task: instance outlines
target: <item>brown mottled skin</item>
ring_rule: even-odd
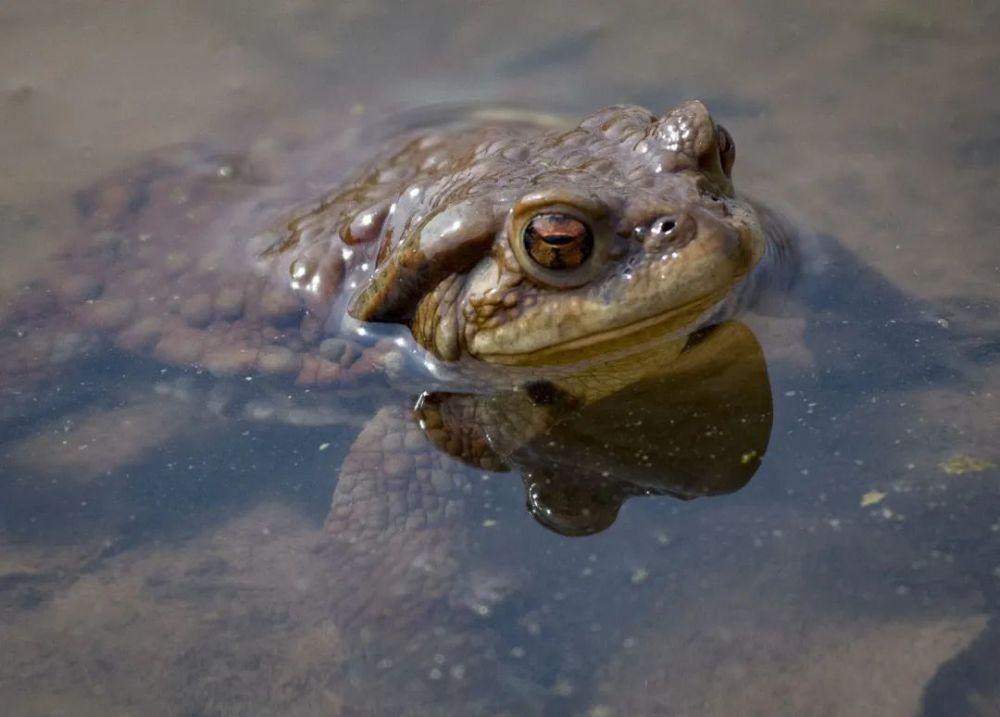
[[[403,151],[413,163],[426,167],[418,176],[403,176],[372,199],[382,222],[365,237],[378,246],[379,266],[352,300],[350,312],[363,320],[409,322],[416,340],[440,358],[454,360],[468,356],[494,363],[528,365],[574,362],[583,348],[590,350],[610,339],[654,326],[687,333],[738,286],[778,236],[749,202],[735,195],[730,174],[735,151],[727,132],[717,128],[701,103],[691,102],[660,118],[636,107],[613,107],[597,113],[569,131],[549,131],[528,140],[518,131],[477,131],[448,142],[442,156],[442,137],[424,137]],[[533,216],[553,211],[570,213],[591,227],[594,238],[593,253],[580,267],[555,269],[540,266],[525,255],[520,233]],[[670,232],[655,231],[664,216],[674,223]]]
[[[44,281],[8,301],[0,317],[3,384],[38,376],[103,343],[172,365],[198,367],[218,376],[259,376],[306,386],[335,388],[378,379],[390,340],[366,340],[357,322],[405,324],[418,344],[442,362],[455,362],[497,385],[518,383],[525,372],[550,378],[572,406],[584,405],[664,368],[694,330],[738,314],[781,271],[794,265],[792,233],[776,216],[739,195],[732,184],[734,144],[699,102],[689,102],[660,117],[635,106],[608,107],[570,128],[526,121],[465,121],[408,134],[318,200],[287,213],[286,206],[321,192],[335,173],[321,149],[301,154],[303,171],[277,186],[257,177],[257,169],[226,157],[209,159],[198,153],[152,160],[137,171],[80,195],[87,236],[64,252]],[[465,462],[491,468],[489,453],[436,425],[418,426],[409,410],[389,406],[366,425],[343,464],[326,526],[338,561],[356,578],[331,600],[345,624],[376,625],[388,620],[403,632],[426,622],[429,605],[445,605],[463,542],[454,535],[468,485]],[[657,352],[635,353],[650,340],[659,342]],[[530,223],[534,233],[528,249],[521,236]],[[452,444],[456,458],[430,448]],[[548,407],[538,430],[551,421]]]

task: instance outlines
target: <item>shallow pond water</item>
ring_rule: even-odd
[[[1000,713],[1000,407],[1000,248],[1000,96],[995,91],[1000,11],[988,2],[755,3],[515,3],[327,4],[306,0],[256,4],[180,2],[131,8],[97,0],[82,4],[10,2],[0,12],[0,154],[0,286],[6,295],[52,271],[46,256],[79,237],[76,192],[121,174],[163,147],[190,142],[268,153],[270,135],[360,136],[424,105],[505,106],[580,116],[610,102],[637,102],[660,112],[691,96],[704,99],[737,140],[736,185],[782,208],[818,234],[828,262],[799,281],[787,306],[705,336],[704,353],[727,358],[662,382],[646,383],[499,457],[503,465],[469,468],[438,454],[439,467],[464,487],[450,502],[395,505],[392,539],[345,553],[327,540],[324,525],[348,448],[379,405],[410,409],[424,387],[437,391],[419,406],[425,418],[478,402],[454,387],[414,385],[351,394],[333,409],[306,391],[257,388],[106,352],[25,389],[0,376],[0,702],[10,715],[532,714],[547,715],[990,715]],[[406,440],[428,441],[410,421]]]

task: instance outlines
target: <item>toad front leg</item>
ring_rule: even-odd
[[[342,465],[325,530],[329,539],[323,544],[336,578],[331,581],[330,612],[351,643],[346,656],[347,684],[359,686],[365,709],[373,712],[411,713],[417,705],[439,705],[442,713],[496,714],[496,691],[483,688],[498,682],[520,685],[503,698],[513,713],[531,715],[539,697],[523,677],[503,676],[511,668],[496,657],[495,636],[467,594],[487,571],[495,579],[500,569],[473,565],[469,558],[474,518],[474,478],[482,472],[434,448],[408,408],[396,406],[382,409],[359,434]],[[506,590],[491,591],[490,601],[503,599],[514,587],[506,584]],[[478,704],[491,694],[492,704]]]

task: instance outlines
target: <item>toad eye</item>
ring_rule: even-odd
[[[594,246],[594,238],[590,227],[575,216],[562,213],[542,213],[535,216],[525,224],[522,234],[522,240],[525,252],[536,263],[544,268],[556,270],[577,268],[586,262],[592,254]]]

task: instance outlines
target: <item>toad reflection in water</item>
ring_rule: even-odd
[[[586,396],[574,395],[551,383],[532,383],[518,390],[490,395],[432,393],[422,396],[416,412],[423,429],[438,447],[477,467],[495,471],[516,468],[524,480],[529,510],[541,524],[563,535],[589,535],[605,529],[615,521],[623,501],[632,496],[668,495],[683,499],[725,494],[741,489],[757,471],[768,445],[772,421],[772,399],[763,352],[750,330],[739,322],[727,322],[694,334],[680,354],[664,363],[662,372],[587,404]],[[638,360],[653,364],[661,361],[655,345],[646,347],[640,356],[627,356],[629,364]],[[601,368],[613,374],[614,364]]]

